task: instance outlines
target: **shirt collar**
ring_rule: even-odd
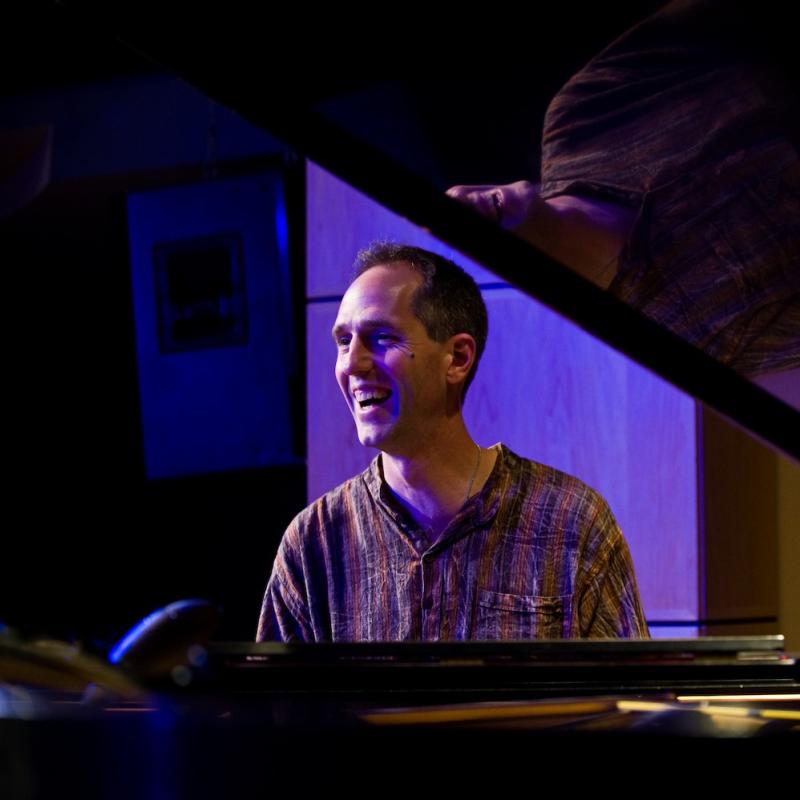
[[[486,525],[496,514],[499,507],[509,467],[509,458],[510,452],[504,444],[498,442],[489,449],[497,451],[497,457],[492,471],[480,492],[471,498],[456,515],[459,522],[470,521],[473,526]],[[398,523],[406,527],[409,516],[398,502],[384,478],[382,464],[382,455],[380,452],[371,463],[363,475],[367,487],[374,500],[382,508]]]

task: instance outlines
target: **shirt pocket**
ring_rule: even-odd
[[[475,622],[472,639],[477,640],[516,640],[557,638],[568,638],[570,598],[561,596],[536,596],[502,593],[480,588],[478,592]]]

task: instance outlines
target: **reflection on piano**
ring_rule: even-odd
[[[83,797],[193,796],[202,798],[280,789],[351,789],[365,781],[394,782],[390,764],[420,754],[413,773],[429,785],[469,786],[484,769],[493,781],[506,760],[525,750],[531,754],[503,780],[517,783],[534,754],[551,771],[586,769],[568,777],[571,786],[590,786],[596,769],[617,778],[618,753],[632,760],[624,774],[638,773],[644,758],[650,770],[673,761],[685,770],[702,768],[718,757],[759,759],[759,768],[778,767],[800,736],[800,673],[796,659],[783,651],[781,637],[656,641],[553,641],[502,643],[397,643],[306,645],[220,643],[189,647],[183,668],[157,675],[150,669],[138,693],[130,690],[136,676],[119,674],[88,657],[44,647],[0,645],[0,676],[17,680],[0,688],[0,735],[6,796],[47,796],[66,787]],[[22,681],[11,665],[36,660],[50,668]],[[666,786],[685,779],[683,774],[663,776]],[[80,695],[88,681],[104,691]],[[725,773],[714,772],[714,784],[725,783]],[[438,765],[457,763],[456,775]]]

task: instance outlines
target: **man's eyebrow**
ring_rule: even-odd
[[[397,329],[396,322],[386,319],[370,319],[359,322],[358,327],[363,330],[369,331],[381,328]],[[341,323],[333,327],[331,332],[333,339],[337,338],[340,334],[348,330],[348,325]]]

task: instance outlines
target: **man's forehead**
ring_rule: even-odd
[[[364,287],[376,288],[383,287],[390,289],[398,287],[409,286],[415,289],[422,281],[422,275],[406,261],[400,261],[374,265],[367,269],[352,281],[347,291]]]
[[[423,278],[404,261],[395,264],[379,265],[369,268],[351,283],[342,299],[339,310],[339,317],[359,313],[371,309],[388,313],[402,314],[410,309],[410,303]]]

